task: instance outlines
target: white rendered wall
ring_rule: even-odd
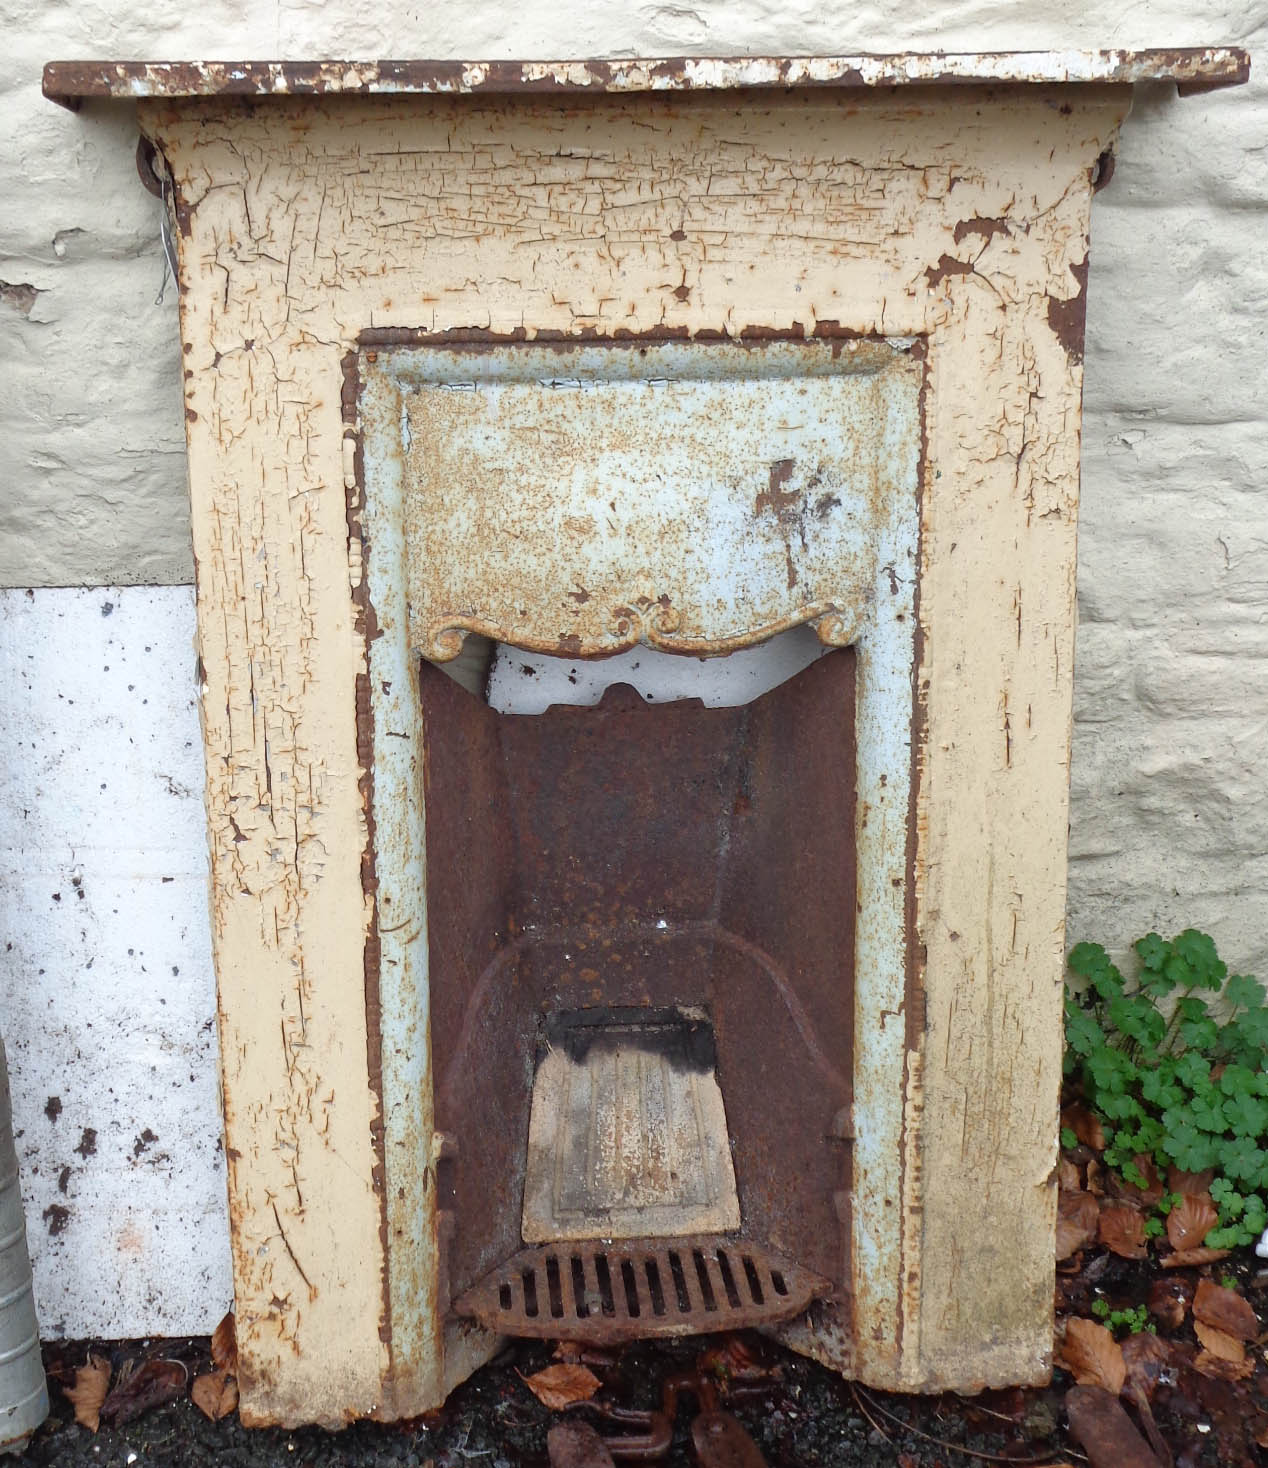
[[[41,63],[71,57],[474,57],[1245,44],[1253,55],[1250,87],[1177,101],[1171,87],[1142,88],[1122,138],[1115,181],[1094,203],[1087,351],[1068,935],[1123,947],[1147,928],[1207,927],[1235,966],[1268,974],[1268,116],[1268,4],[1263,0],[1148,0],[1128,8],[1055,0],[919,0],[885,6],[797,0],[630,5],[626,0],[527,0],[514,8],[489,0],[276,0],[0,2],[0,587],[140,585],[135,591],[5,597],[0,672],[9,734],[2,824],[0,1019],[9,1041],[41,1306],[49,1334],[139,1334],[211,1328],[226,1304],[227,1274],[214,1101],[200,800],[163,788],[158,772],[194,793],[199,781],[190,646],[189,556],[175,290],[160,291],[159,206],[135,178],[135,121],[125,106],[93,106],[74,116],[39,96]],[[70,1210],[60,1233],[49,1236],[45,1208]],[[98,1130],[95,1154],[76,1153],[84,1126]],[[76,862],[88,896],[66,898]],[[63,1100],[56,1123],[43,1114],[50,1095]],[[160,1142],[133,1154],[147,1126]]]

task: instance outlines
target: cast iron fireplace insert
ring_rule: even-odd
[[[418,670],[423,720],[431,731],[425,773],[433,1043],[437,1060],[437,1127],[449,1143],[439,1182],[448,1288],[459,1309],[504,1332],[598,1340],[783,1321],[823,1296],[846,1308],[849,1274],[849,1154],[855,898],[853,740],[855,657],[843,648],[749,705],[710,709],[693,700],[650,706],[628,685],[613,685],[596,708],[554,707],[539,716],[496,713],[426,662]],[[673,1116],[674,1075],[697,1073],[722,1090],[725,1118],[697,1117],[680,1147]],[[739,1213],[692,1227],[692,1204],[710,1167],[709,1144],[722,1149]],[[574,1134],[550,1138],[540,1157],[529,1143],[531,1113],[569,1107],[541,1070],[558,1060],[573,1091]],[[577,1194],[561,1217],[538,1218],[538,1242],[529,1245],[524,1194],[535,1165],[549,1174],[540,1215]]]

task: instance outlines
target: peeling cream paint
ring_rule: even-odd
[[[724,97],[543,101],[351,100],[142,104],[143,122],[168,157],[177,184],[189,451],[194,513],[225,1098],[245,1417],[250,1421],[337,1421],[387,1408],[389,1349],[381,1334],[383,1260],[362,961],[367,922],[359,859],[367,839],[359,776],[354,693],[365,666],[349,584],[340,364],[364,328],[554,332],[814,330],[821,321],[864,334],[925,338],[927,380],[917,699],[926,724],[916,775],[915,917],[924,965],[923,1016],[913,988],[869,1086],[904,1100],[902,1197],[859,1183],[855,1232],[882,1242],[876,1274],[856,1279],[859,1339],[821,1349],[877,1386],[962,1389],[1043,1378],[1049,1341],[1052,1190],[1043,1184],[1055,1151],[1079,418],[1081,297],[1092,170],[1126,110],[1123,88],[1030,88],[1022,92],[912,91],[902,97],[801,94],[735,109]]]

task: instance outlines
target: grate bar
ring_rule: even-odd
[[[454,1308],[501,1334],[607,1344],[640,1338],[748,1328],[784,1322],[805,1310],[812,1299],[831,1292],[829,1282],[774,1252],[745,1239],[708,1237],[674,1239],[558,1242],[524,1248],[459,1297]]]

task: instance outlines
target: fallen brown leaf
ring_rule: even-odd
[[[1106,1190],[1104,1181],[1105,1171],[1101,1164],[1094,1158],[1088,1162],[1086,1170],[1086,1186],[1088,1191],[1098,1197],[1103,1196]]]
[[[1228,1381],[1242,1380],[1251,1375],[1255,1368],[1254,1361],[1247,1356],[1240,1361],[1231,1361],[1210,1351],[1203,1349],[1197,1353],[1193,1366],[1196,1371],[1207,1377]]]
[[[1239,1339],[1216,1327],[1195,1318],[1194,1325],[1195,1335],[1206,1352],[1237,1365],[1245,1360],[1246,1354],[1244,1343]]]
[[[73,1406],[76,1423],[95,1433],[99,1426],[100,1410],[106,1399],[111,1376],[111,1368],[108,1360],[90,1355],[86,1365],[76,1369],[74,1384],[65,1390],[65,1395]]]
[[[725,1392],[733,1386],[742,1387],[746,1384],[772,1379],[772,1369],[762,1366],[754,1352],[738,1334],[729,1334],[715,1344],[708,1347],[697,1357],[694,1369],[697,1375],[718,1381]],[[778,1368],[774,1368],[773,1376],[777,1379],[779,1374]]]
[[[1195,1322],[1202,1322],[1242,1341],[1254,1339],[1259,1333],[1259,1320],[1249,1302],[1237,1291],[1219,1286],[1204,1278],[1198,1285],[1193,1307]]]
[[[1143,1217],[1137,1208],[1125,1202],[1102,1205],[1100,1212],[1098,1234],[1100,1242],[1121,1258],[1142,1259],[1147,1255]]]
[[[595,1428],[586,1423],[573,1419],[556,1423],[547,1434],[547,1449],[550,1468],[615,1468],[613,1456]]]
[[[1184,1195],[1207,1196],[1209,1202],[1209,1188],[1214,1176],[1214,1169],[1208,1169],[1197,1173],[1187,1172],[1172,1166],[1167,1171],[1167,1191]]]
[[[1171,1346],[1149,1331],[1141,1331],[1120,1343],[1126,1369],[1125,1391],[1135,1399],[1150,1399],[1163,1371],[1173,1364],[1173,1352]]]
[[[188,1382],[188,1371],[180,1361],[162,1358],[152,1358],[141,1362],[127,1378],[119,1382],[101,1407],[100,1418],[113,1426],[122,1426],[145,1412],[184,1395]]]
[[[1165,1192],[1164,1184],[1151,1157],[1146,1154],[1139,1154],[1131,1160],[1146,1182],[1143,1188],[1129,1182],[1115,1174],[1110,1174],[1110,1191],[1120,1197],[1147,1209],[1159,1201]]]
[[[218,1421],[232,1413],[238,1405],[238,1391],[236,1379],[224,1369],[197,1376],[191,1389],[191,1398],[195,1406],[212,1421]]]
[[[1219,1215],[1208,1195],[1185,1193],[1171,1210],[1167,1218],[1166,1227],[1167,1237],[1174,1250],[1181,1251],[1202,1246],[1207,1233],[1217,1225]]]
[[[1104,1150],[1106,1141],[1102,1125],[1099,1119],[1083,1104],[1076,1102],[1064,1108],[1061,1115],[1061,1125],[1073,1131],[1081,1143],[1099,1152]]]
[[[1062,1156],[1058,1166],[1058,1185],[1060,1190],[1067,1192],[1079,1191],[1081,1187],[1081,1180],[1078,1166],[1073,1162]]]
[[[1076,1386],[1066,1393],[1065,1404],[1071,1433],[1084,1449],[1093,1468],[1158,1468],[1159,1461],[1116,1398],[1105,1391],[1092,1386]]]
[[[1227,1258],[1231,1250],[1201,1247],[1177,1251],[1167,1256],[1160,1261],[1163,1268],[1168,1269],[1199,1266],[1220,1261]]]
[[[215,1329],[211,1338],[211,1356],[214,1366],[225,1373],[236,1376],[238,1368],[238,1357],[236,1339],[236,1323],[234,1314],[231,1310],[224,1316]]]
[[[615,1365],[618,1359],[618,1353],[612,1349],[596,1346],[590,1346],[568,1341],[561,1341],[556,1343],[552,1356],[555,1360],[570,1364],[581,1364],[592,1366],[610,1367]]]
[[[1187,1279],[1161,1277],[1151,1283],[1148,1299],[1148,1311],[1167,1328],[1174,1330],[1182,1324],[1193,1297],[1193,1284]]]
[[[545,1368],[531,1376],[521,1378],[529,1389],[546,1407],[557,1411],[591,1398],[601,1385],[600,1379],[585,1366],[578,1364],[560,1364]]]
[[[1056,1238],[1056,1261],[1061,1262],[1096,1239],[1100,1205],[1091,1194],[1079,1191],[1072,1192],[1060,1191],[1058,1199]]]
[[[1089,1319],[1075,1317],[1067,1322],[1065,1336],[1057,1354],[1057,1364],[1070,1371],[1079,1385],[1100,1387],[1116,1396],[1121,1392],[1126,1376],[1126,1365],[1121,1347],[1107,1328]]]
[[[1151,1447],[1161,1463],[1170,1467],[1173,1459],[1153,1415],[1151,1403],[1153,1393],[1165,1370],[1173,1367],[1175,1360],[1173,1349],[1169,1343],[1161,1341],[1152,1332],[1143,1331],[1127,1338],[1121,1345],[1128,1372],[1121,1395],[1135,1407],[1140,1424]]]

